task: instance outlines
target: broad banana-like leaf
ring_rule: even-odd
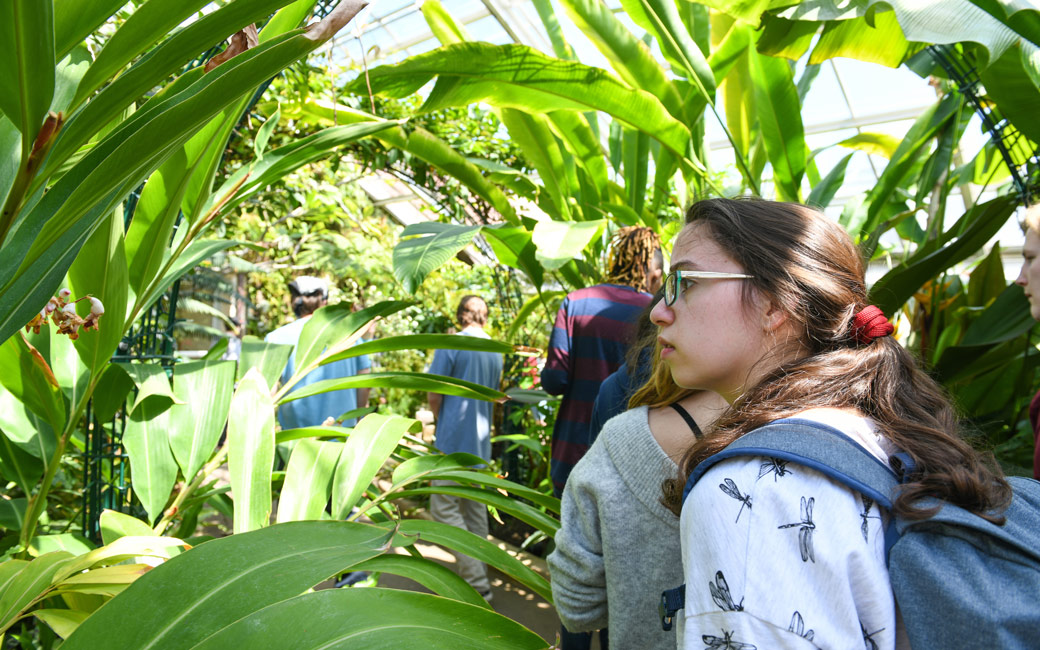
[[[401,233],[402,239],[394,249],[393,256],[394,274],[408,294],[414,294],[418,287],[429,273],[441,266],[469,244],[482,227],[427,222],[407,226]],[[426,237],[419,237],[419,235],[433,235]]]
[[[690,138],[689,130],[670,115],[658,99],[641,90],[633,89],[603,70],[549,57],[527,46],[514,44],[499,46],[477,42],[450,45],[412,57],[397,65],[384,65],[370,71],[369,78],[373,92],[399,98],[411,95],[436,76],[438,82],[420,110],[424,112],[485,101],[501,108],[513,108],[536,113],[558,110],[602,111],[634,128],[645,131],[681,156],[685,155]],[[367,94],[366,79],[360,78],[349,87],[358,94]]]
[[[121,409],[130,390],[134,388],[135,382],[126,372],[116,364],[112,364],[103,372],[92,395],[93,414],[96,420],[101,423],[109,422],[115,415],[117,411]]]
[[[280,344],[269,343],[254,337],[249,336],[243,339],[237,373],[236,380],[242,380],[249,371],[254,368],[258,370],[268,386],[274,386],[280,379],[286,367],[289,358],[293,351],[293,346]]]
[[[789,64],[784,60],[761,55],[749,49],[748,60],[754,95],[756,111],[766,151],[773,168],[773,178],[778,200],[800,201],[802,180],[806,170],[806,148],[801,117],[801,107]]]
[[[122,370],[133,380],[137,387],[137,395],[127,414],[132,414],[139,408],[145,405],[150,406],[153,413],[163,412],[172,405],[183,403],[172,390],[164,367],[154,363],[138,363],[123,362],[113,364]]]
[[[569,220],[576,217],[572,213],[573,196],[577,191],[577,177],[571,177],[570,155],[562,146],[551,130],[550,121],[547,117],[515,109],[502,109],[500,112],[503,124],[507,127],[511,139],[519,145],[524,152],[525,156],[537,170],[551,205],[545,210],[560,220]]]
[[[329,501],[330,491],[334,471],[341,454],[344,444],[336,441],[318,441],[302,439],[293,448],[285,472],[285,479],[279,497],[277,516],[277,523],[320,519]]]
[[[132,488],[148,514],[149,520],[152,524],[161,517],[168,501],[177,477],[177,465],[169,444],[170,420],[170,406],[162,408],[153,401],[145,401],[134,409],[127,421],[123,437],[123,444],[130,459]]]
[[[0,262],[0,277],[10,278],[0,292],[0,340],[5,339],[45,302],[47,296],[57,285],[74,255],[97,226],[99,219],[210,119],[238,97],[328,40],[360,7],[352,3],[341,3],[324,20],[304,30],[289,33],[236,56],[205,75],[183,75],[192,81],[181,87],[179,92],[163,97],[150,109],[155,97],[95,147],[74,167],[57,181],[20,221],[28,225],[12,235],[7,243],[27,252],[11,263]]]
[[[185,650],[192,648],[234,622],[274,604],[301,594],[324,579],[383,552],[393,537],[392,531],[362,524],[330,521],[326,522],[293,522],[210,541],[176,557],[148,572],[84,622],[64,643],[66,650],[144,649]]]
[[[308,319],[301,332],[294,354],[294,379],[311,368],[326,362],[328,357],[335,356],[350,348],[359,337],[361,329],[376,318],[385,317],[413,304],[406,301],[383,301],[355,312],[351,303],[340,303],[324,307],[318,310]],[[296,381],[290,380],[287,387],[294,385]]]
[[[496,492],[473,487],[459,486],[439,486],[413,488],[389,494],[388,499],[409,498],[420,495],[442,494],[467,499],[492,506],[515,517],[550,536],[554,536],[560,527],[560,522],[552,517],[527,504]]]
[[[55,53],[53,3],[34,0],[11,0],[0,7],[0,110],[15,124],[22,135],[22,162],[26,161],[52,101],[55,87]]]
[[[425,0],[421,6],[421,11],[434,36],[443,45],[471,40],[470,36],[463,26],[458,24],[444,8],[439,0]]]
[[[448,349],[490,352],[501,354],[512,354],[516,352],[515,346],[497,341],[475,337],[446,334],[419,334],[417,335],[404,335],[381,338],[355,345],[341,352],[322,360],[322,365],[343,359],[367,354],[371,355],[389,351],[406,350]]]
[[[599,236],[606,224],[604,219],[594,221],[574,222],[542,221],[537,223],[532,234],[533,241],[537,247],[536,257],[543,267],[549,270],[557,269],[574,259],[580,256],[590,241]]]
[[[778,15],[792,20],[841,21],[863,17],[872,12],[875,19],[879,18],[882,10],[892,7],[907,41],[920,43],[949,44],[965,42],[979,43],[989,52],[989,61],[995,61],[1013,44],[1024,41],[1024,30],[1021,34],[1006,21],[983,8],[982,4],[966,0],[945,0],[941,2],[919,2],[915,0],[854,0],[850,2],[839,0],[814,0],[810,2],[802,2],[781,11]]]
[[[123,335],[128,298],[128,272],[124,244],[123,209],[115,209],[102,223],[90,238],[86,241],[69,270],[68,276],[73,296],[80,298],[89,295],[101,300],[105,311],[98,324],[98,330],[82,331],[75,343],[75,348],[86,371],[92,379],[101,373],[117,349]],[[90,300],[82,300],[79,310],[84,317],[91,308]],[[74,409],[79,403],[72,403]]]
[[[169,441],[171,449],[185,479],[191,481],[202,466],[213,454],[226,424],[237,367],[233,361],[201,361],[178,364],[174,368],[174,393],[184,404],[171,407],[170,414],[171,427]]]
[[[44,467],[49,463],[57,444],[57,434],[45,419],[36,414],[7,390],[0,385],[0,427],[12,443],[26,453],[42,461]]]
[[[583,197],[587,203],[595,205],[608,194],[608,182],[607,165],[602,146],[585,115],[570,111],[556,111],[549,115],[552,128],[560,137],[569,152],[573,155],[575,162],[587,175],[596,193],[590,197]]]
[[[809,58],[809,64],[818,64],[834,57],[845,57],[878,64],[893,68],[897,67],[921,47],[912,47],[904,35],[895,12],[887,11],[877,11],[869,21],[866,16],[852,19],[827,23]]]
[[[936,251],[925,250],[915,254],[880,278],[870,289],[870,300],[888,314],[892,314],[922,286],[926,281],[973,254],[992,238],[1013,212],[1016,206],[1016,196],[998,198],[975,206],[964,215],[959,223],[950,230],[961,234],[953,241]]]
[[[342,450],[332,483],[332,518],[345,519],[393,451],[404,433],[421,431],[421,423],[414,419],[376,414],[370,414],[361,420],[354,428]]]
[[[0,346],[0,384],[31,411],[48,423],[55,432],[62,431],[66,420],[66,410],[61,390],[52,371],[41,353],[27,341],[22,333],[10,338]]]
[[[236,534],[268,526],[272,505],[271,482],[274,458],[275,443],[274,430],[275,419],[270,387],[256,368],[250,370],[240,382],[231,403],[227,429],[228,445],[228,466],[234,502],[234,530]]]
[[[7,434],[5,429],[0,429],[0,474],[3,478],[16,484],[27,494],[31,493],[44,473],[46,460],[35,457],[27,452],[13,441]]]
[[[57,551],[39,556],[30,562],[8,561],[17,563],[11,569],[0,571],[0,634],[4,633],[15,621],[24,608],[28,607],[39,595],[49,587],[54,576],[73,559],[73,554],[63,551]]]
[[[80,98],[89,97],[100,87],[117,75],[128,64],[176,29],[180,25],[197,14],[206,4],[206,0],[150,0],[136,9],[105,43],[93,64],[83,79],[78,94]],[[234,28],[223,35],[238,30]]]
[[[577,61],[577,57],[573,49],[566,41],[559,23],[552,6],[551,0],[533,0],[534,5],[552,45],[556,57],[565,60]]]
[[[115,511],[107,509],[100,514],[99,525],[103,543],[107,545],[114,543],[118,539],[129,536],[143,537],[155,535],[152,528],[138,518]]]
[[[572,20],[592,42],[609,62],[617,74],[631,87],[644,90],[658,98],[673,117],[683,119],[681,108],[682,101],[677,89],[666,76],[665,72],[646,44],[634,36],[606,5],[598,0],[563,0],[562,4]]]
[[[488,540],[481,538],[466,530],[439,522],[414,519],[399,521],[397,529],[400,535],[412,536],[417,535],[420,540],[439,544],[484,562],[524,584],[551,603],[552,599],[551,588],[547,580],[509,553]]]
[[[491,226],[486,226],[483,232],[500,263],[523,271],[537,288],[542,286],[544,279],[544,269],[538,261],[536,255],[537,249],[532,239],[532,233],[525,228],[501,224]]]
[[[459,601],[487,609],[491,609],[490,604],[456,573],[449,568],[426,558],[407,555],[385,554],[371,559],[354,566],[354,571],[368,571],[382,573],[388,573],[405,577],[422,585],[436,594]]]
[[[862,132],[836,143],[840,146],[882,156],[887,159],[891,160],[898,150],[901,140],[894,136],[888,134],[875,132]]]
[[[812,190],[806,201],[807,205],[813,206],[822,210],[828,206],[844,181],[846,169],[849,162],[854,154],[848,154],[837,163],[828,173]]]
[[[401,647],[415,642],[418,634],[424,647],[434,650],[462,650],[533,649],[546,647],[543,639],[518,623],[489,609],[430,594],[392,589],[354,589],[324,590],[277,603],[235,622],[196,647],[200,650],[213,650],[235,646],[246,647],[269,644],[273,647],[293,647],[301,650],[340,649],[375,650],[379,648]],[[301,628],[298,622],[304,618],[316,622]]]
[[[22,527],[24,523],[28,502],[27,498],[17,498],[8,500],[0,500],[0,527],[10,531],[19,531]]]
[[[1028,55],[1020,45],[1011,48],[982,72],[980,76],[984,84],[988,96],[996,102],[1003,116],[1010,120],[1018,130],[1034,142],[1040,142],[1040,122],[1036,118],[1040,105],[1040,90],[1037,85],[1037,80],[1028,74],[1024,59]]]
[[[650,139],[646,134],[630,129],[624,129],[622,143],[623,169],[626,195],[629,207],[637,214],[642,214],[645,199],[648,177],[648,167],[650,160]]]

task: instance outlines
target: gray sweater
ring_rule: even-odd
[[[609,420],[588,452],[575,467],[568,480],[562,501],[562,526],[556,536],[556,549],[548,558],[554,601],[560,619],[569,631],[588,631],[608,627],[611,649],[675,649],[677,640],[673,632],[662,631],[657,607],[663,590],[682,585],[683,577],[678,518],[660,504],[662,480],[677,474],[677,467],[656,442],[649,429],[646,406],[627,411]]]

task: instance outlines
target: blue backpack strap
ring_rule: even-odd
[[[663,591],[659,605],[659,612],[663,631],[672,631],[675,616],[679,609],[683,609],[685,604],[685,583],[681,586]]]
[[[700,463],[688,478],[683,494],[684,501],[700,478],[716,463],[729,458],[744,456],[761,456],[789,461],[808,467],[872,499],[885,509],[891,509],[893,497],[900,481],[892,470],[845,434],[830,426],[807,419],[788,418],[775,421],[745,434],[717,453]],[[893,517],[885,532],[886,554],[898,537]]]

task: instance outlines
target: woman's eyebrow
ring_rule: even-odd
[[[701,270],[699,266],[694,261],[690,260],[679,260],[672,263],[670,267],[670,271],[683,270]]]

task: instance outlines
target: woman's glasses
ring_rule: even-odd
[[[681,292],[680,289],[681,282],[685,279],[752,279],[752,275],[737,273],[702,271],[674,270],[667,275],[664,285],[664,301],[666,306],[670,306],[674,304]]]

